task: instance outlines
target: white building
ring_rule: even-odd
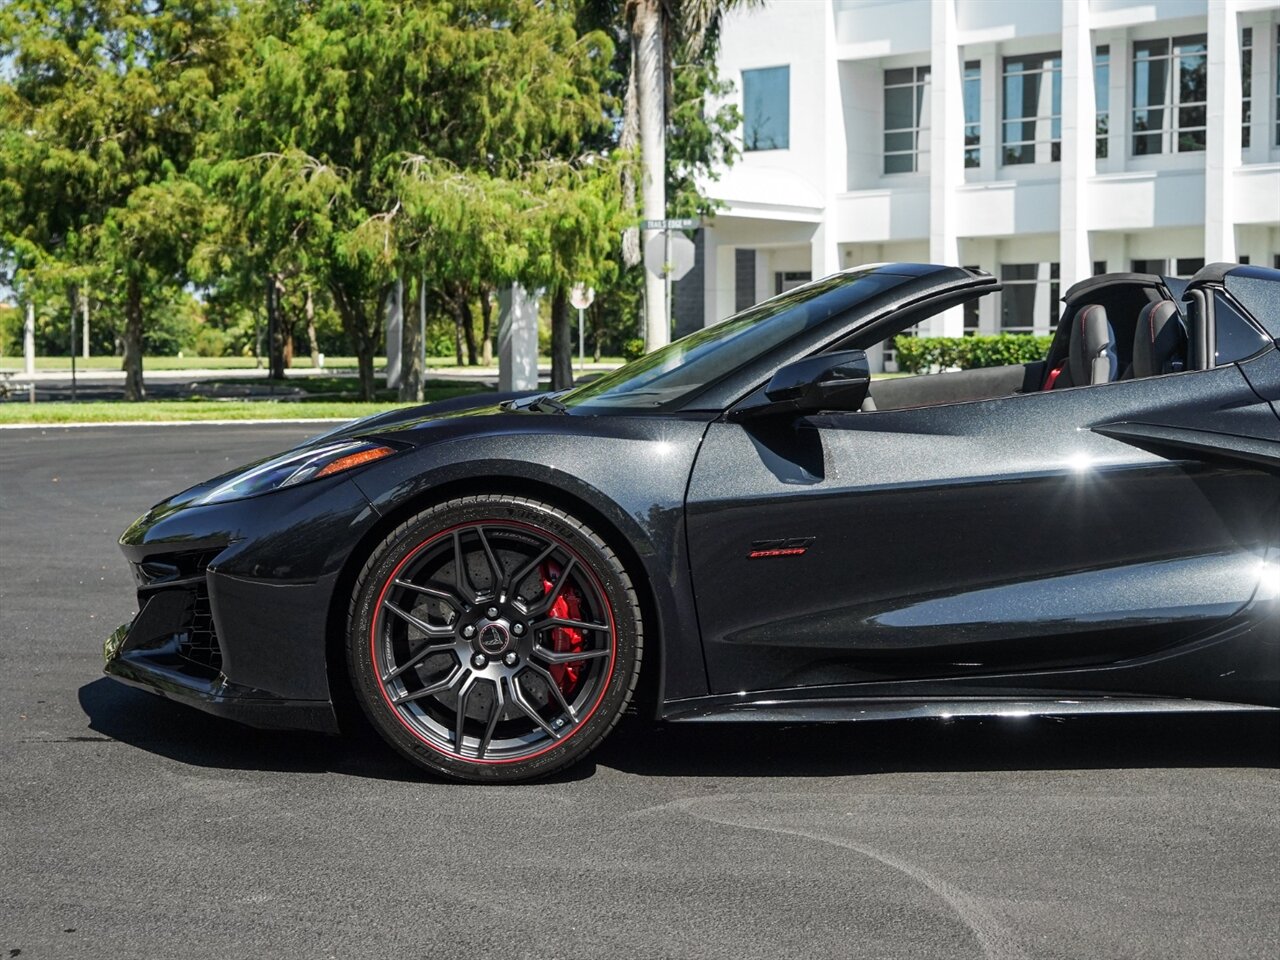
[[[1023,331],[1030,314],[1036,332],[1049,332],[1059,291],[1092,273],[1129,270],[1187,275],[1206,262],[1235,260],[1280,265],[1280,0],[772,0],[763,8],[731,14],[722,27],[719,66],[744,114],[742,157],[707,189],[725,205],[699,239],[700,265],[676,301],[680,331],[719,319],[800,282],[863,262],[924,261],[981,267],[1006,281],[1006,290],[965,315],[956,310],[935,319],[929,333]]]

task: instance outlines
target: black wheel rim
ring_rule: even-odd
[[[383,697],[398,721],[427,746],[451,757],[479,763],[507,763],[530,759],[565,742],[586,724],[602,699],[613,670],[616,643],[614,615],[596,574],[565,541],[531,524],[493,520],[462,524],[438,533],[411,551],[385,580],[375,608],[370,638],[373,666]]]

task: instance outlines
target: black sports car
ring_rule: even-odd
[[[140,612],[105,643],[109,675],[254,726],[337,731],[334,701],[349,690],[390,743],[425,768],[458,779],[502,781],[542,776],[582,757],[605,737],[631,703],[667,721],[818,721],[892,717],[1280,709],[1280,271],[1212,264],[1188,281],[1134,274],[1101,275],[1071,287],[1049,355],[1033,363],[873,381],[866,351],[938,313],[1001,289],[989,274],[960,268],[899,263],[851,269],[788,292],[568,392],[504,399],[474,398],[382,414],[343,426],[285,453],[191,488],[149,510],[120,540],[137,581]]]

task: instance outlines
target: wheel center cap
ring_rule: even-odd
[[[477,644],[482,651],[491,656],[498,656],[506,652],[511,640],[509,632],[503,624],[495,622],[490,622],[480,629],[477,639]]]

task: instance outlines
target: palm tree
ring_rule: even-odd
[[[626,0],[624,14],[631,38],[631,59],[621,138],[622,148],[641,148],[641,205],[643,220],[665,219],[666,129],[672,66],[677,57],[692,61],[706,54],[707,40],[726,12],[738,7],[763,4],[764,0]],[[652,350],[669,343],[670,335],[663,280],[645,271],[646,350]],[[646,241],[655,231],[631,231],[624,238],[624,259],[630,266],[640,262],[642,240]],[[628,183],[629,199],[634,199],[635,183]]]

